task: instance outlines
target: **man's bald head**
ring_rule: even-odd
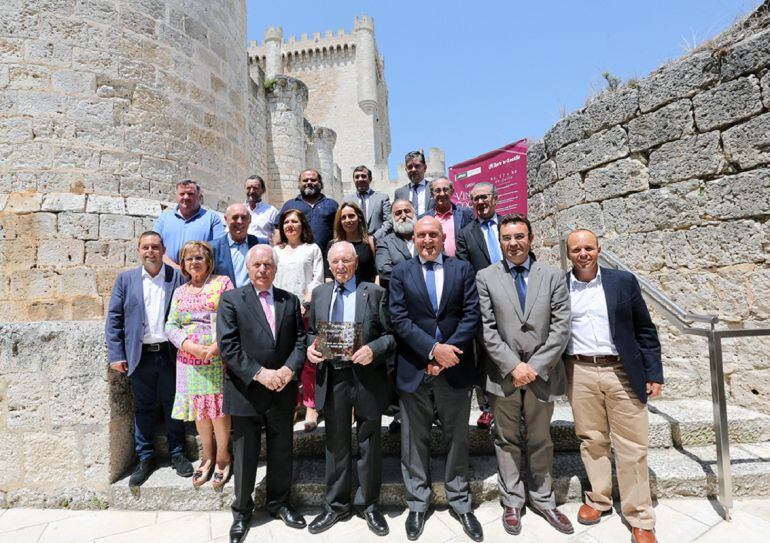
[[[246,262],[248,275],[252,283],[259,292],[264,291],[269,289],[272,285],[277,270],[273,250],[270,246],[259,244],[252,247],[247,254]]]
[[[576,229],[571,231],[566,240],[567,248],[569,251],[570,243],[570,239],[592,239],[595,244],[599,247],[599,242],[598,237],[594,232],[589,229]]]
[[[430,216],[424,216],[416,222],[414,230],[414,238],[415,246],[419,255],[426,261],[436,261],[443,251],[445,237],[440,221],[434,217]]]
[[[593,280],[597,276],[599,265],[599,256],[601,249],[597,236],[591,230],[585,229],[578,229],[569,234],[566,241],[567,245],[567,254],[573,266],[573,274],[579,281],[586,282]]]

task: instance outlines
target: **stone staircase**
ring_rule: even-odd
[[[716,462],[711,402],[702,400],[663,400],[650,403],[649,466],[653,496],[660,498],[705,496],[717,493]],[[193,488],[189,479],[181,479],[167,466],[160,469],[135,493],[129,490],[127,476],[111,486],[111,505],[118,509],[155,510],[213,510],[228,509],[233,496],[233,482],[229,482],[220,493],[207,484],[197,490]],[[770,495],[770,417],[744,408],[730,407],[728,411],[734,493],[739,496]],[[566,403],[557,403],[550,427],[555,447],[554,484],[559,502],[579,500],[586,478],[579,454],[579,442],[575,435],[571,409]],[[294,448],[295,454],[293,499],[297,504],[322,505],[324,488],[323,421],[314,432],[304,434],[301,422],[295,426]],[[478,412],[472,412],[470,419],[470,477],[474,500],[478,502],[497,499],[497,474],[491,432],[474,427]],[[388,433],[389,417],[383,417],[383,482],[380,503],[387,506],[402,506],[404,501],[399,459],[399,435]],[[434,428],[432,435],[432,470],[434,501],[439,504],[446,503],[442,479],[444,446],[440,430]],[[258,469],[257,504],[263,500],[265,467],[262,463]],[[189,436],[188,449],[191,457],[197,457],[197,436]],[[156,445],[160,455],[168,452],[165,438],[160,436]]]

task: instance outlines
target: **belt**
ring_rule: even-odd
[[[353,362],[349,360],[330,360],[329,363],[332,369],[339,370],[347,369],[352,368]]]
[[[168,342],[159,342],[161,343],[143,344],[142,347],[142,352],[158,352],[162,350],[168,349]]]
[[[600,366],[616,364],[620,362],[620,357],[617,355],[601,355],[597,356],[573,354],[575,355],[566,355],[566,360],[584,364],[595,365]]]

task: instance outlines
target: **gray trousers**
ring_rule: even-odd
[[[526,476],[526,480],[530,504],[539,509],[553,509],[556,505],[552,487],[553,445],[550,433],[550,423],[554,408],[553,402],[544,402],[539,399],[529,390],[521,389],[506,397],[489,394],[495,419],[495,451],[498,464],[498,481],[501,500],[505,506],[519,508],[523,507],[526,500],[524,480],[522,473],[522,450],[526,449],[528,470]],[[525,428],[520,427],[523,417]],[[526,441],[522,434],[523,429],[526,436]]]
[[[431,489],[430,464],[430,436],[434,413],[433,405],[434,401],[448,447],[444,476],[447,499],[453,510],[459,514],[472,512],[472,498],[468,481],[469,433],[468,423],[470,412],[472,386],[456,390],[448,384],[443,376],[439,375],[423,382],[414,393],[401,392],[400,403],[402,417],[401,440],[401,468],[406,490],[406,501],[410,511],[425,512],[429,508]]]

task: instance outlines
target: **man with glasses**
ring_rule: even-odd
[[[368,232],[377,242],[392,231],[391,212],[391,203],[388,195],[371,189],[372,173],[368,167],[361,165],[355,168],[353,172],[354,183],[356,187],[356,193],[344,197],[344,202],[357,204],[362,210],[366,219]]]
[[[418,150],[407,153],[405,157],[405,164],[408,177],[410,182],[395,190],[395,199],[405,199],[412,203],[416,216],[419,217],[434,208],[434,200],[430,190],[430,183],[424,178],[427,167],[423,152]]]
[[[440,177],[433,180],[431,184],[431,190],[435,203],[435,209],[429,210],[426,215],[434,216],[441,222],[443,231],[445,235],[444,252],[447,256],[456,257],[456,239],[461,229],[473,221],[473,213],[469,208],[456,206],[452,201],[452,197],[454,193],[453,184],[447,177]]]

